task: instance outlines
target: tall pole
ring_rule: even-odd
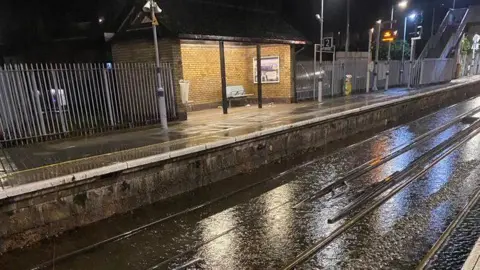
[[[379,57],[380,37],[381,33],[381,22],[377,22],[377,30],[376,49],[375,58],[374,77],[374,82],[373,89],[374,91],[378,90],[378,73],[379,69],[378,65]]]
[[[366,84],[366,92],[369,93],[370,89],[370,81],[371,75],[370,68],[372,61],[372,50],[373,34],[374,30],[373,28],[369,30],[369,34],[368,53],[367,75]]]
[[[453,0],[453,9],[455,9],[456,5],[456,0]]]
[[[226,73],[225,54],[224,41],[220,41],[219,43],[220,63],[221,84],[222,90],[222,104],[223,114],[228,114],[228,109],[229,105],[228,101],[227,92],[226,87],[227,89],[226,78]]]
[[[433,10],[432,21],[431,34],[431,38],[434,34],[435,22],[435,16],[436,10],[434,6]]]
[[[389,88],[389,76],[390,70],[391,52],[391,42],[389,42],[388,47],[387,65],[386,77],[386,81],[385,90],[388,90]],[[394,13],[395,6],[393,5],[392,5],[390,22],[390,29],[394,28],[393,27]]]
[[[408,79],[407,88],[410,89],[412,82],[413,64],[413,63],[415,59],[415,43],[416,39],[414,38],[411,39],[411,44],[410,61],[410,69]]]
[[[321,5],[320,32],[320,53],[319,57],[320,67],[320,78],[318,88],[318,102],[322,102],[323,84],[323,58],[323,37],[324,11],[324,0],[321,1]]]
[[[150,0],[150,5],[152,22],[152,26],[154,39],[154,43],[156,58],[156,67],[157,81],[158,85],[157,94],[159,98],[159,102],[160,114],[161,125],[163,129],[168,129],[167,117],[165,97],[165,93],[164,89],[162,85],[162,79],[161,75],[160,60],[158,44],[157,30],[155,22],[157,21],[155,15],[154,0]]]
[[[407,41],[406,40],[407,25],[408,21],[408,17],[406,16],[404,20],[404,30],[403,34],[402,51],[402,67],[400,73],[402,82],[402,84],[404,80],[405,58],[405,45]]]
[[[257,57],[257,63],[256,61],[257,69],[257,73],[258,99],[258,108],[260,108],[261,109],[263,105],[263,100],[262,83],[262,79],[261,60],[261,45],[259,44],[258,43],[256,47]]]
[[[350,38],[350,0],[347,0],[347,22],[346,35],[346,39],[345,52],[347,53],[349,52]],[[345,56],[348,57],[348,55]]]

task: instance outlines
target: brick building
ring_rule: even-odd
[[[190,90],[188,111],[219,107],[224,99],[222,79],[221,48],[223,42],[226,86],[242,85],[249,97],[249,103],[264,102],[289,103],[294,101],[294,85],[295,45],[305,44],[305,38],[282,19],[277,9],[266,6],[249,6],[234,4],[230,1],[175,0],[177,1],[157,1],[163,12],[157,16],[159,23],[159,46],[161,61],[172,62],[174,69],[174,80],[176,87],[177,110],[181,119],[186,117],[187,108],[180,100],[179,81],[183,79],[190,82]],[[154,61],[155,54],[149,16],[138,8],[133,11],[125,26],[112,43],[112,57],[115,62],[149,62]],[[256,65],[257,47],[260,43],[262,64],[265,58],[278,59],[274,67],[275,79],[268,83],[262,83],[262,100],[258,100],[258,85],[254,82]]]

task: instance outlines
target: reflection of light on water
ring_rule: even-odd
[[[413,135],[408,126],[404,126],[393,131],[393,139],[392,143],[393,143],[392,147],[398,147],[406,143],[408,143],[412,141],[413,137]]]
[[[453,172],[454,163],[458,156],[458,152],[454,152],[446,157],[441,161],[431,168],[427,175],[427,186],[426,184],[427,189],[424,194],[424,195],[428,196],[437,192],[448,182]]]
[[[208,241],[234,227],[238,223],[235,217],[234,208],[228,210],[204,220],[200,226],[202,241]],[[203,253],[199,256],[206,261],[217,261],[230,254],[235,254],[235,245],[232,244],[238,239],[237,230],[233,230],[219,238],[218,238],[213,242],[204,246],[203,247]]]
[[[446,157],[441,161],[431,168],[427,175],[426,184],[426,189],[424,195],[428,196],[437,192],[447,183],[453,171],[454,163],[458,155],[458,151],[456,151]],[[460,131],[461,127],[457,125],[446,130],[435,137],[434,142],[431,147],[433,147],[447,140],[453,136]]]
[[[376,228],[380,233],[386,233],[391,230],[397,219],[403,216],[407,212],[408,204],[409,189],[408,188],[393,196],[375,211],[375,215],[379,216],[375,220],[377,221]],[[383,178],[391,175],[396,172],[399,172],[406,168],[413,160],[416,153],[416,148],[414,148],[388,162],[383,166],[379,167],[379,169]],[[413,140],[414,134],[406,127],[395,130],[393,134],[392,143],[394,147],[398,147]]]
[[[479,158],[478,152],[480,143],[480,135],[478,135],[473,138],[467,141],[462,148],[463,149],[465,150],[461,151],[462,160],[465,161],[471,161]]]
[[[293,208],[288,206],[286,207],[281,207],[273,211],[267,211],[264,216],[265,222],[265,226],[263,226],[267,239],[270,243],[267,245],[279,249],[284,249],[281,239],[286,239],[294,233],[292,230],[293,225]],[[272,209],[282,203],[293,199],[291,186],[285,185],[265,194],[265,198],[264,202],[267,209]]]
[[[392,230],[394,225],[396,221],[407,213],[408,208],[409,204],[408,198],[409,192],[408,188],[400,192],[395,195],[386,202],[381,206],[375,212],[378,217],[374,219],[376,222],[375,226],[376,230],[380,233],[387,233]]]
[[[387,154],[387,151],[391,151],[400,149],[407,144],[412,141],[413,135],[411,131],[407,127],[403,127],[392,131],[392,134],[387,146],[385,142],[380,142],[380,140],[374,144],[373,151],[377,157],[383,156]],[[399,171],[406,167],[412,160],[413,152],[415,150],[411,150],[401,155],[379,167],[378,170],[380,174],[375,176],[378,178],[377,181],[386,177],[392,174],[396,171]]]
[[[427,237],[430,242],[431,243],[435,242],[438,238],[438,234],[442,233],[446,227],[447,225],[447,219],[449,212],[449,208],[452,204],[448,201],[443,203],[435,209],[432,212],[432,213],[429,225],[429,229],[427,235]]]

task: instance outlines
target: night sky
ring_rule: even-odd
[[[392,4],[396,3],[399,1],[383,0],[351,0],[351,34],[353,39],[355,37],[366,43],[365,41],[368,37],[368,31],[378,19],[389,20]],[[306,35],[310,40],[315,41],[319,40],[319,24],[314,17],[316,13],[320,13],[321,7],[321,0],[284,0],[284,9],[286,16],[290,18],[289,22]],[[424,13],[424,21],[423,25],[426,33],[430,33],[431,31],[433,8],[436,8],[436,21],[435,25],[438,26],[448,10],[453,4],[453,0],[410,0],[409,7],[404,11],[397,11],[394,16],[400,19],[397,28],[403,33],[403,17],[413,11]],[[325,0],[325,35],[333,33],[337,36],[340,31],[342,36],[345,35],[347,17],[346,7],[347,0]],[[480,0],[456,0],[456,7],[464,7],[474,4],[480,4]],[[407,32],[413,31],[413,29],[409,29]]]
[[[0,52],[2,47],[19,48],[40,42],[47,42],[53,40],[74,38],[80,36],[88,36],[103,39],[103,32],[114,32],[128,12],[134,1],[145,1],[143,0],[80,0],[67,1],[61,0],[31,0],[21,4],[16,0],[0,0]],[[306,36],[310,41],[319,41],[319,25],[315,18],[315,14],[320,12],[320,6],[321,0],[195,0],[207,2],[217,2],[256,8],[264,8],[276,10],[281,13],[286,20]],[[351,18],[352,50],[363,49],[368,30],[378,18],[389,19],[391,5],[395,2],[391,0],[351,0]],[[437,9],[437,27],[447,11],[452,5],[453,0],[411,0],[408,11],[396,12],[397,18],[401,18],[402,23],[396,26],[402,30],[404,15],[413,10],[424,11],[424,26],[425,32],[430,33],[433,6]],[[344,39],[346,28],[346,0],[325,0],[325,34],[336,35],[340,40]],[[480,0],[457,0],[457,7],[464,7],[471,4],[480,4]],[[97,23],[99,18],[106,18],[102,24]],[[176,1],[174,0],[156,0],[160,3],[166,1]]]

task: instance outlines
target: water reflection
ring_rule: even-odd
[[[267,245],[271,249],[277,254],[281,253],[284,248],[280,239],[287,239],[292,236],[295,232],[291,231],[294,227],[294,210],[290,207],[283,207],[275,211],[270,211],[266,212],[263,218],[265,223],[263,227]],[[275,190],[276,191],[267,193],[263,200],[266,209],[272,209],[278,205],[278,200],[280,197],[284,201],[290,201],[294,199],[291,188],[288,186],[283,186]]]
[[[451,215],[450,210],[452,209],[452,205],[450,201],[445,201],[432,211],[429,225],[426,236],[428,240],[428,242],[433,243],[437,240],[439,235],[443,232],[448,225],[447,222],[448,222],[447,218]]]
[[[478,135],[473,138],[469,140],[463,145],[464,151],[461,151],[461,152],[462,161],[466,161],[465,162],[476,160],[477,156],[476,153],[477,150],[478,152],[478,147],[480,144],[480,135]],[[480,118],[480,114],[479,112],[479,116]]]
[[[423,195],[427,197],[437,192],[448,182],[452,175],[453,171],[455,167],[455,162],[458,158],[458,151],[455,151],[431,168],[427,175],[426,183],[424,193]]]
[[[238,231],[233,230],[216,239],[213,244],[205,245],[197,255],[197,258],[201,258],[206,262],[222,261],[225,257],[233,254],[237,254],[236,245],[232,244],[238,242]],[[206,220],[200,226],[201,235],[204,242],[208,242],[215,237],[224,233],[233,228],[237,225],[238,221],[235,214],[235,208],[226,211],[217,216],[221,218]]]
[[[387,201],[373,213],[376,215],[374,226],[379,233],[384,234],[392,230],[398,219],[405,215],[409,207],[409,192],[408,189],[397,194]],[[383,166],[379,167],[380,174],[382,179],[391,175],[396,172],[399,172],[406,168],[414,159],[417,156],[418,148],[414,148],[388,162]],[[392,136],[392,145],[398,147],[413,140],[415,134],[407,127],[395,130]]]

